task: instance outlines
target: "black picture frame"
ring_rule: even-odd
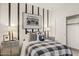
[[[40,29],[42,25],[41,23],[42,19],[40,15],[33,14],[27,13],[23,13],[23,22],[22,26],[23,24],[23,29],[27,29],[25,28],[30,29]]]

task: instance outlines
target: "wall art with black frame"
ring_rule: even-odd
[[[39,16],[35,14],[25,13],[23,13],[23,28],[26,29],[26,28],[29,29],[40,29],[42,25],[41,23],[42,19],[40,15]]]

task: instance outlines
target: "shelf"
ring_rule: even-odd
[[[68,24],[65,25],[74,25],[79,24],[79,23],[70,23]]]

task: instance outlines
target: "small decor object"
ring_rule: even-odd
[[[45,36],[43,32],[38,32],[37,35],[37,40],[42,41],[46,40],[45,39]]]
[[[9,35],[3,35],[3,41],[8,41],[9,39]]]
[[[41,16],[40,16],[33,14],[23,13],[23,26],[24,30],[26,28],[32,29],[41,28]]]
[[[37,40],[37,36],[36,33],[34,33],[30,32],[30,40],[28,41],[36,41]]]
[[[39,39],[40,41],[44,41],[44,36],[40,35],[39,34]]]

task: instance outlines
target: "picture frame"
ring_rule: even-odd
[[[9,35],[3,35],[3,41],[9,41]]]
[[[27,29],[25,28],[30,29],[40,29],[42,25],[41,23],[42,19],[40,15],[39,16],[35,14],[25,13],[23,11],[23,22],[22,26],[23,24],[23,29]]]

